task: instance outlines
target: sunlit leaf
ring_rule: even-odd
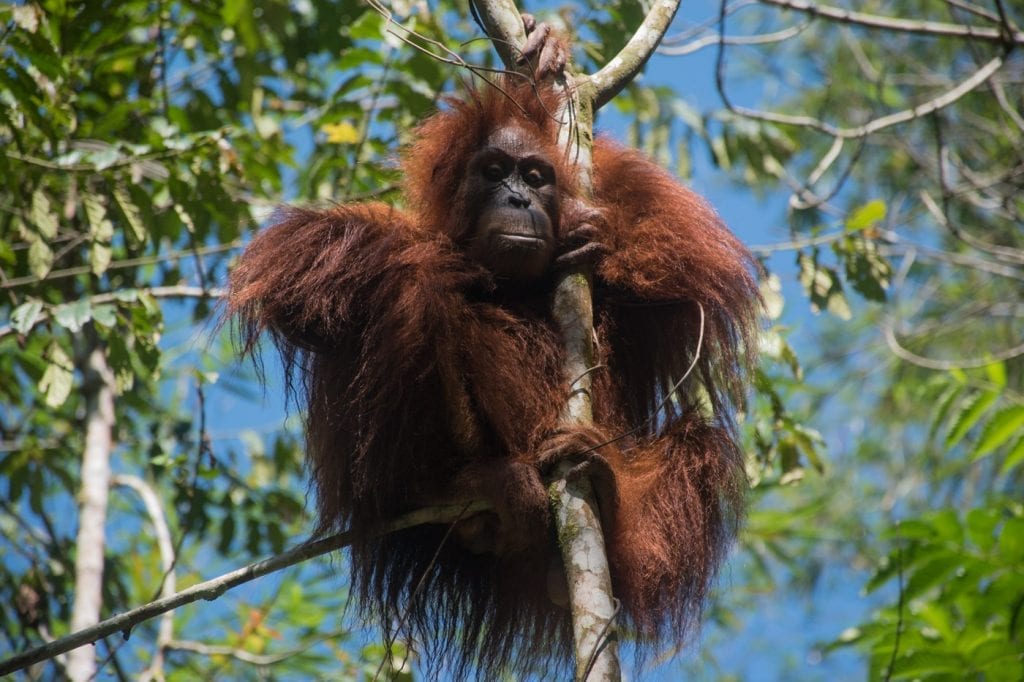
[[[328,142],[338,144],[353,144],[358,142],[360,138],[359,130],[348,121],[342,121],[338,123],[329,123],[321,126],[321,130],[326,133]]]
[[[1021,437],[1015,444],[1007,455],[1000,470],[1001,475],[1007,475],[1016,467],[1024,462],[1024,437]]]
[[[43,303],[38,300],[30,300],[14,309],[11,315],[11,320],[12,326],[18,333],[23,334],[27,333],[35,325],[36,321],[40,319],[43,307]]]
[[[993,392],[985,391],[969,395],[959,406],[956,413],[953,417],[953,421],[946,438],[946,445],[951,448],[956,445],[979,420],[999,396]]]
[[[846,222],[846,230],[852,232],[864,230],[875,225],[885,219],[886,213],[886,205],[884,201],[880,200],[874,200],[852,212]]]
[[[52,342],[49,347],[47,353],[47,366],[39,385],[39,390],[44,396],[44,400],[48,406],[55,409],[63,405],[70,394],[73,383],[73,366],[71,360],[58,342]]]
[[[34,228],[39,235],[44,239],[51,240],[57,235],[58,225],[58,219],[51,207],[50,201],[43,190],[38,189],[33,193],[32,200],[32,212],[31,217]]]
[[[986,456],[1018,434],[1024,426],[1024,405],[1014,405],[998,411],[988,420],[983,429],[977,444],[971,456],[973,460]]]
[[[92,310],[90,301],[85,297],[76,301],[58,306],[54,309],[53,316],[56,322],[63,326],[73,333],[77,333],[92,318]]]
[[[147,232],[138,207],[133,202],[127,191],[120,187],[113,188],[113,195],[124,216],[129,228],[128,233],[135,243],[141,244],[146,241]]]
[[[54,261],[54,255],[48,244],[40,238],[36,237],[31,240],[28,252],[28,261],[29,269],[35,277],[42,279],[46,277],[52,268]]]

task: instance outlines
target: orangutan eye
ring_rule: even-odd
[[[499,163],[493,162],[486,165],[483,170],[483,175],[486,180],[493,182],[499,181],[507,175],[505,167]]]
[[[547,184],[547,179],[543,173],[537,168],[531,168],[526,171],[523,176],[526,183],[533,187],[540,187]]]

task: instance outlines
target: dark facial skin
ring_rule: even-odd
[[[538,281],[547,271],[552,262],[556,247],[555,227],[558,223],[559,201],[554,168],[541,147],[531,135],[519,127],[506,127],[493,132],[471,161],[467,171],[466,188],[478,208],[477,218],[468,246],[468,255],[488,269],[500,279],[526,284]]]

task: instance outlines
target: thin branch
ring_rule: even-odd
[[[717,88],[726,107],[732,112],[745,117],[770,123],[810,128],[830,136],[845,138],[863,138],[889,127],[920,118],[949,106],[989,80],[1005,64],[1005,55],[1000,55],[995,57],[959,84],[932,99],[913,107],[880,117],[860,126],[850,128],[838,127],[811,116],[783,114],[752,109],[735,105],[728,95],[725,87],[724,46],[720,45],[716,78]]]
[[[160,590],[161,598],[170,598],[176,591],[176,579],[174,571],[175,560],[175,551],[167,521],[159,497],[153,487],[137,476],[121,474],[113,477],[112,484],[131,488],[141,498],[152,523],[161,559],[162,575]],[[152,661],[146,671],[140,676],[140,680],[163,679],[164,675],[163,668],[165,651],[173,639],[173,611],[166,611],[161,617]]]
[[[994,23],[999,21],[999,17],[995,14],[981,7],[959,0],[943,0],[946,4],[969,13],[983,18]]]
[[[346,531],[321,539],[306,542],[276,556],[256,562],[193,586],[166,598],[162,598],[105,620],[93,626],[70,634],[51,643],[37,647],[0,663],[0,676],[6,675],[57,655],[91,643],[120,631],[127,637],[135,626],[161,614],[200,599],[211,601],[216,599],[227,590],[261,577],[349,545],[353,539],[353,534]],[[487,511],[491,508],[481,501],[432,507],[416,510],[382,525],[374,534],[378,536],[428,523],[450,523],[464,515]]]
[[[112,270],[175,261],[186,258],[191,258],[198,254],[206,255],[234,250],[243,246],[243,242],[239,239],[223,244],[219,244],[200,248],[126,259],[110,263],[106,270]],[[57,279],[85,274],[89,274],[91,270],[90,266],[78,266],[51,272],[42,278],[34,276],[26,276],[10,279],[0,284],[0,289],[7,289],[44,281],[48,282]]]
[[[664,36],[660,46],[675,46],[692,40],[702,33],[715,26],[719,21],[718,17],[714,16],[706,20],[676,34]],[[759,4],[757,0],[737,0],[734,2],[726,3],[721,7],[721,11],[728,15],[736,13],[743,9]]]
[[[166,286],[136,289],[94,295],[86,298],[91,306],[102,304],[127,301],[125,296],[127,292],[135,292],[144,293],[157,298],[221,298],[224,294],[224,290],[219,288],[209,289],[185,285]],[[52,316],[52,311],[44,308],[33,322],[29,329],[24,330],[23,333],[27,333],[47,320]],[[0,326],[0,339],[15,331],[11,324]]]
[[[962,37],[992,42],[1004,43],[1009,39],[1014,44],[1024,44],[1024,32],[1015,31],[1008,34],[998,29],[923,20],[913,20],[896,17],[888,17],[852,11],[840,8],[822,5],[801,0],[760,0],[762,3],[796,11],[837,22],[899,32],[933,36]]]
[[[1021,250],[989,243],[980,239],[949,220],[948,216],[926,190],[922,189],[919,193],[919,197],[928,211],[939,224],[964,243],[980,251],[987,253],[1007,263],[1015,265],[1024,265],[1024,254]]]
[[[212,645],[196,641],[186,640],[172,640],[167,645],[167,649],[190,652],[208,656],[225,656],[237,659],[242,662],[260,666],[269,666],[292,657],[303,652],[306,649],[300,649],[283,653],[270,655],[255,654],[236,647],[221,645]]]
[[[779,251],[797,250],[813,246],[819,246],[829,244],[840,240],[850,235],[848,231],[844,230],[843,231],[825,234],[807,238],[771,244],[767,244],[753,245],[747,248],[756,255],[762,255],[766,256]]]
[[[794,26],[771,33],[742,36],[722,36],[718,34],[708,35],[681,45],[668,47],[662,46],[657,49],[657,53],[668,56],[685,56],[696,52],[707,47],[722,44],[733,46],[760,45],[783,42],[797,36],[811,25],[811,21],[806,21]]]
[[[898,357],[922,368],[945,371],[956,369],[972,369],[984,367],[991,364],[1008,360],[1024,355],[1024,343],[993,353],[989,353],[982,357],[943,360],[926,357],[909,350],[900,343],[891,324],[887,322],[883,326],[884,337],[887,345],[891,352]]]

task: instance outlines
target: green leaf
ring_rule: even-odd
[[[125,218],[129,227],[128,234],[136,244],[141,244],[146,242],[146,230],[142,220],[140,210],[132,201],[128,193],[121,187],[116,187],[113,191],[113,195]]]
[[[93,164],[95,171],[101,171],[111,167],[123,159],[119,150],[114,147],[109,147],[100,151],[92,152],[87,155],[86,160]]]
[[[715,136],[710,139],[711,150],[713,155],[713,162],[720,168],[727,171],[731,169],[731,161],[725,140],[721,135]]]
[[[972,543],[984,552],[988,552],[996,542],[995,530],[1000,520],[1000,514],[993,509],[987,508],[972,509],[967,515],[966,520],[967,534]]]
[[[0,239],[0,263],[8,265],[12,265],[16,263],[16,258],[15,253],[11,246],[7,241]],[[12,231],[16,232],[17,228],[12,225]]]
[[[887,300],[886,290],[889,286],[891,275],[891,265],[879,252],[875,242],[858,238],[849,238],[835,244],[835,251],[844,264],[847,278],[853,288],[867,299],[878,302],[883,302]]]
[[[90,301],[86,297],[73,302],[57,306],[54,310],[53,316],[56,321],[73,333],[77,333],[92,317],[92,310]]]
[[[109,243],[92,242],[89,253],[90,269],[94,275],[99,276],[105,273],[112,261],[112,249]]]
[[[28,32],[33,34],[37,31],[41,12],[39,8],[34,5],[27,5],[23,6],[15,6],[11,8],[12,18],[15,24],[20,28]]]
[[[62,405],[70,394],[73,382],[73,366],[71,360],[58,342],[52,342],[47,352],[47,367],[39,383],[39,391],[44,394],[45,403],[51,408],[56,409]]]
[[[54,254],[46,242],[39,237],[35,237],[31,240],[28,252],[28,262],[29,268],[32,274],[39,279],[43,279],[48,275],[52,268],[54,260]]]
[[[1005,362],[992,362],[984,367],[985,372],[991,382],[999,388],[1004,388],[1007,383],[1007,372]]]
[[[87,193],[83,198],[83,203],[90,228],[91,245],[90,250],[90,270],[97,276],[102,275],[107,269],[112,259],[112,249],[110,244],[113,237],[114,229],[112,222],[107,218],[106,209],[100,197]]]
[[[938,405],[933,416],[931,425],[928,436],[930,438],[934,437],[940,426],[944,424],[951,408],[953,404],[964,389],[962,385],[958,384],[953,384],[948,387],[938,399]]]
[[[926,562],[911,572],[904,589],[904,597],[909,600],[919,596],[942,581],[959,567],[959,563],[954,555],[944,553]]]
[[[356,40],[362,39],[371,40],[378,40],[382,39],[384,33],[383,28],[383,18],[375,12],[365,12],[349,25],[346,32],[349,37]]]
[[[32,200],[31,219],[36,232],[45,239],[50,240],[54,239],[57,233],[59,222],[57,217],[52,210],[48,198],[42,189],[37,189],[33,194]]]
[[[970,395],[960,404],[952,425],[946,437],[946,446],[952,449],[980,419],[997,398],[999,394],[989,391],[985,391]]]
[[[40,317],[43,307],[43,303],[38,300],[31,300],[17,307],[11,314],[11,321],[13,329],[20,334],[25,334],[31,330]]]
[[[1012,518],[1007,520],[1002,529],[999,536],[999,550],[1000,554],[1011,566],[1020,564],[1024,559],[1024,518]]]
[[[1024,461],[1024,437],[1021,437],[1015,444],[1007,455],[1000,470],[1000,474],[1005,476],[1010,473],[1013,469]]]
[[[948,673],[956,676],[964,672],[962,662],[956,654],[938,651],[924,650],[917,650],[905,655],[898,656],[895,660],[893,668],[893,679],[911,679],[935,673]]]
[[[854,211],[848,218],[845,226],[847,231],[851,232],[862,231],[876,224],[884,219],[886,215],[886,205],[884,201],[880,200],[874,200]]]
[[[113,304],[100,304],[92,307],[92,319],[96,322],[106,327],[111,328],[115,326],[117,321],[116,308]]]
[[[1000,410],[985,424],[978,443],[971,456],[972,461],[986,456],[1018,434],[1024,425],[1024,405],[1015,405]]]

